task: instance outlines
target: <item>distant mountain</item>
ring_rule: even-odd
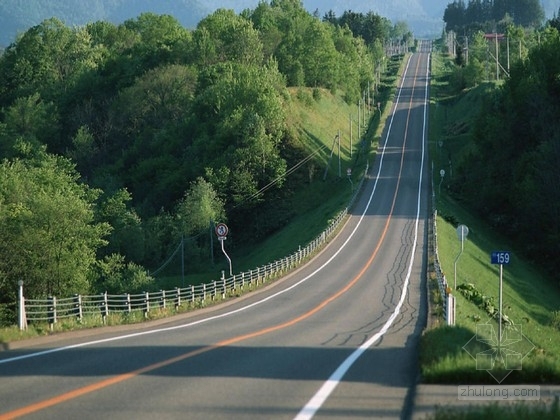
[[[185,27],[194,28],[200,20],[219,8],[233,9],[238,13],[247,8],[255,8],[261,0],[90,0],[86,2],[80,0],[0,0],[0,45],[5,47],[14,41],[17,35],[51,17],[56,17],[68,25],[83,25],[89,22],[104,20],[117,24],[146,12],[172,15]],[[304,7],[311,13],[318,9],[321,16],[331,9],[340,16],[346,9],[365,13],[371,11],[388,18],[392,21],[405,20],[418,36],[429,34],[439,35],[443,26],[441,19],[447,0],[399,0],[395,1],[377,0],[364,1],[356,0],[345,0],[341,1],[331,0],[303,0]]]
[[[200,20],[212,12],[213,8],[208,7],[204,0],[55,0],[0,0],[0,45],[5,47],[14,41],[17,35],[51,17],[57,17],[67,25],[83,25],[87,23],[102,20],[119,24],[128,19],[134,18],[145,12],[151,12],[159,14],[169,14],[173,16],[185,27],[194,28]]]
[[[311,12],[318,10],[322,16],[331,9],[339,16],[346,10],[365,13],[372,11],[391,20],[392,22],[405,21],[416,37],[439,37],[444,27],[443,17],[446,7],[454,1],[452,0],[366,0],[303,0],[304,7]],[[559,14],[560,0],[540,0],[548,20]]]
[[[50,17],[57,17],[68,25],[82,25],[92,21],[105,20],[117,24],[146,12],[172,15],[185,27],[194,28],[201,19],[219,8],[233,9],[238,13],[247,8],[255,8],[261,0],[87,0],[0,0],[0,46],[6,46],[13,42],[18,34]],[[304,7],[311,13],[318,11],[321,16],[331,10],[340,16],[346,10],[365,13],[372,11],[394,22],[405,21],[417,37],[439,37],[443,28],[443,12],[451,0],[303,0]],[[559,13],[560,0],[540,0],[548,19]]]
[[[396,0],[392,1],[382,0],[371,0],[367,1],[353,0],[328,0],[324,1],[320,0],[304,0],[303,3],[306,8],[313,12],[318,9],[321,16],[330,10],[334,11],[337,15],[341,15],[344,11],[348,10],[365,13],[372,11],[379,15],[387,18],[393,22],[401,21],[405,21],[417,37],[435,37],[440,36],[443,28],[443,15],[446,5],[453,1],[445,0]]]

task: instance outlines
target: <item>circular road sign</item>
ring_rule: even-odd
[[[226,224],[222,223],[218,223],[215,228],[215,231],[218,237],[226,237],[228,232],[228,228]]]
[[[466,239],[468,235],[469,231],[468,227],[465,225],[459,225],[456,230],[457,235],[459,240],[462,241]]]

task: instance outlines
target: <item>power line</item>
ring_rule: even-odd
[[[317,155],[327,147],[324,145],[314,152],[303,159],[297,163],[289,169],[283,174],[279,176],[256,192],[249,196],[244,199],[244,200],[233,207],[232,210],[238,207],[244,203],[253,199],[263,193],[277,184],[283,179],[290,175],[298,169]]]

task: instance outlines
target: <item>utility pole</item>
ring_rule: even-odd
[[[495,36],[495,40],[496,58],[496,80],[499,80],[499,50],[498,37],[498,33],[496,32]]]
[[[370,81],[368,80],[367,98],[368,113],[368,117],[372,116],[371,115],[371,104],[370,87]]]
[[[509,39],[509,35],[510,34],[506,35],[507,47],[507,69],[508,75],[511,74],[510,69],[510,46]]]
[[[341,137],[341,132],[339,128],[337,136],[338,142],[338,158],[339,168],[338,173],[340,179],[341,177]]]
[[[469,63],[469,41],[468,36],[465,36],[465,41],[466,45],[465,49],[466,65],[470,64]]]
[[[333,156],[336,143],[337,139],[338,140],[339,166],[339,177],[341,176],[340,171],[340,137],[338,133],[335,137],[334,137],[330,155],[324,172],[323,181],[325,181],[327,176],[328,170],[330,166],[330,162],[331,162]],[[340,134],[340,129],[339,132]]]
[[[350,156],[352,159],[353,147],[353,136],[352,119],[352,115],[351,112],[349,116],[350,132]]]
[[[358,141],[361,137],[361,112],[360,114],[361,108],[361,98],[358,103]]]

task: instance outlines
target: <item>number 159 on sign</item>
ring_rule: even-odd
[[[506,265],[510,263],[511,259],[511,253],[508,251],[493,251],[491,254],[491,263],[494,264]]]

